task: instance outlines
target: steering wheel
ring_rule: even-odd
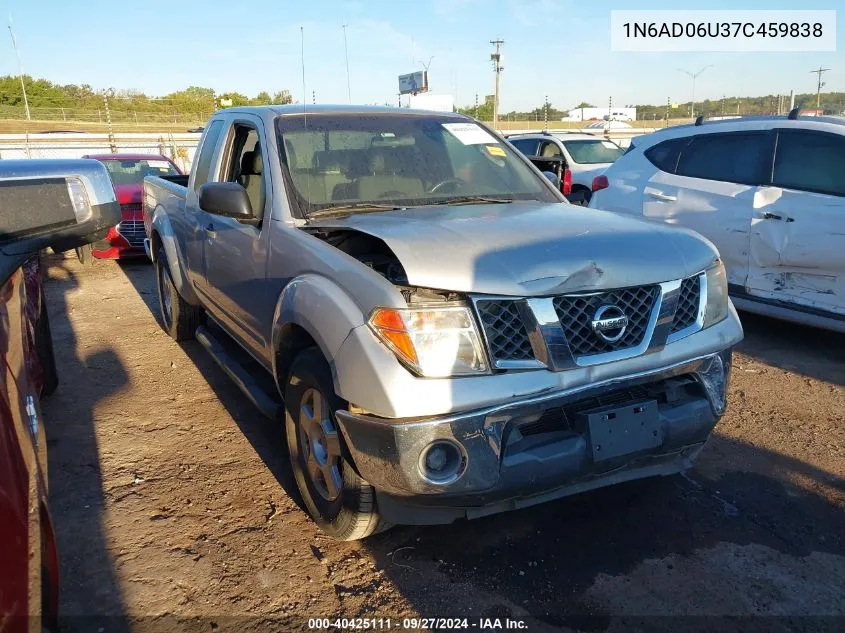
[[[459,187],[464,187],[467,183],[463,179],[457,178],[447,178],[431,187],[427,193],[432,194],[437,193],[441,189],[449,185],[455,185]]]

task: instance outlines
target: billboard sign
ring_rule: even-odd
[[[422,71],[421,71],[398,76],[399,88],[399,94],[415,94],[428,91],[428,83],[427,72]]]

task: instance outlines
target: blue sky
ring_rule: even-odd
[[[346,21],[353,101],[360,103],[395,102],[396,75],[417,70],[430,61],[431,90],[455,94],[460,105],[492,92],[493,76],[489,59],[491,38],[503,37],[502,110],[525,109],[541,104],[545,95],[560,108],[585,100],[603,106],[612,94],[614,104],[687,101],[690,94],[690,80],[677,69],[695,70],[713,64],[696,82],[696,98],[815,91],[815,77],[809,70],[820,65],[833,69],[825,74],[826,90],[845,91],[844,9],[837,16],[837,53],[611,53],[608,27],[611,9],[659,9],[706,8],[699,2],[525,0],[253,0],[243,3],[215,0],[147,0],[141,3],[92,0],[28,0],[13,2],[0,0],[0,7],[11,13],[26,73],[61,83],[88,83],[96,88],[137,89],[157,96],[192,85],[254,94],[261,90],[289,89],[301,99],[300,26],[304,27],[307,94],[315,90],[318,102],[347,102],[342,22]],[[707,9],[843,9],[837,2],[821,1],[804,7],[782,0],[748,3],[717,0],[706,3]],[[9,37],[5,36],[0,75],[18,72]]]

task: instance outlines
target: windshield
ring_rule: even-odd
[[[380,205],[387,209],[397,206],[458,203],[473,198],[490,198],[498,201],[529,200],[560,202],[549,185],[499,139],[474,122],[434,115],[426,116],[397,113],[321,114],[281,117],[277,121],[283,163],[289,173],[293,198],[304,215],[336,207]]]
[[[575,163],[584,164],[589,164],[610,163],[614,162],[624,153],[623,149],[611,141],[599,139],[585,139],[583,140],[574,140],[562,141],[564,145]]]
[[[178,175],[179,172],[172,163],[163,159],[158,160],[134,159],[110,159],[102,161],[108,172],[114,185],[141,184],[145,176],[163,176]]]

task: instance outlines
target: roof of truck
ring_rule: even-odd
[[[458,113],[454,113],[415,109],[384,106],[332,104],[293,104],[289,105],[243,106],[228,108],[222,111],[261,113],[271,111],[279,115],[324,114],[400,114],[437,116],[468,120],[471,118]]]
[[[104,154],[88,154],[82,157],[101,161],[106,160],[165,160],[171,163],[170,159],[163,155],[157,154],[127,153],[108,153]]]

